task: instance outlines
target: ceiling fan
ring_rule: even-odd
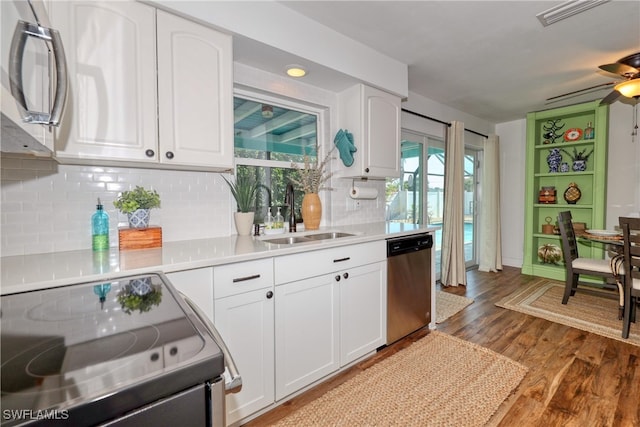
[[[602,65],[599,68],[610,73],[617,74],[626,80],[615,85],[613,91],[603,98],[600,104],[603,105],[613,103],[620,95],[630,98],[634,98],[638,99],[640,96],[640,51],[620,59],[615,63]]]
[[[552,101],[572,95],[576,96],[579,94],[599,90],[608,86],[614,86],[614,90],[602,99],[600,104],[605,105],[613,103],[621,96],[638,99],[640,98],[640,51],[620,59],[614,63],[601,65],[598,67],[602,70],[617,75],[621,78],[626,79],[622,82],[618,82],[614,81],[600,84],[549,98],[546,101]]]

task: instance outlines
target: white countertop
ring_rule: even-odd
[[[272,238],[285,236],[244,237],[236,236],[172,242],[164,242],[162,248],[120,251],[116,248],[112,248],[108,251],[95,252],[89,249],[84,250],[5,257],[0,258],[1,272],[0,294],[6,294],[58,286],[112,279],[118,277],[158,271],[166,273],[289,254],[371,241],[414,234],[418,232],[433,232],[441,227],[389,222],[372,223],[328,228],[318,231],[339,231],[356,234],[354,236],[288,245],[281,245],[264,242],[261,238]],[[294,235],[304,235],[312,232],[301,232]]]

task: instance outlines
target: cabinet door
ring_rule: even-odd
[[[158,10],[158,53],[160,161],[166,163],[224,167],[233,168],[233,153],[232,56],[231,37],[208,28]]]
[[[275,331],[276,343],[276,401],[339,369],[339,315],[338,308],[339,296],[338,282],[333,274],[329,274],[286,284],[276,287]]]
[[[228,394],[226,398],[227,424],[233,423],[252,414],[274,402],[274,326],[273,319],[274,311],[273,294],[271,288],[254,291],[215,300],[215,325],[228,347],[241,375],[243,384],[240,393]]]
[[[365,142],[368,142],[368,148],[365,152],[366,154],[365,175],[377,177],[399,177],[400,173],[400,98],[376,89],[364,86],[364,94]]]
[[[53,0],[50,7],[50,17],[53,25],[59,29],[65,48],[69,73],[69,90],[65,112],[61,125],[56,134],[56,156],[62,159],[113,159],[157,162],[157,141],[155,33],[155,8],[137,2],[89,1],[57,2]]]
[[[343,366],[376,349],[386,343],[386,262],[379,262],[343,271],[339,282],[340,294],[340,364]]]
[[[210,267],[195,269],[165,274],[176,289],[184,294],[196,303],[201,310],[213,321],[214,317],[214,312],[213,277],[213,269]]]
[[[400,130],[401,102],[400,98],[380,90],[363,85],[356,85],[338,94],[339,104],[340,127],[352,132],[357,150],[354,154],[354,162],[352,166],[344,168],[341,177],[362,177],[373,178],[400,177]]]

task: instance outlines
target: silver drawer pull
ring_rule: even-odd
[[[261,277],[260,273],[255,275],[253,275],[244,277],[236,278],[232,279],[232,282],[235,283],[251,280],[256,279]]]
[[[335,263],[342,262],[350,260],[350,257],[346,257],[344,258],[334,259],[333,262]]]

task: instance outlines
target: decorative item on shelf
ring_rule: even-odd
[[[568,163],[566,162],[562,162],[560,166],[560,172],[565,173],[570,171],[570,168]]]
[[[543,263],[552,264],[559,264],[562,259],[562,251],[560,247],[554,244],[544,244],[539,247],[537,253],[539,261]]]
[[[117,299],[125,313],[130,314],[136,311],[142,313],[150,311],[154,306],[158,306],[162,299],[162,294],[160,286],[152,284],[150,276],[137,279],[133,279],[118,292]]]
[[[132,228],[147,228],[149,225],[150,213],[150,209],[161,207],[160,197],[156,190],[148,190],[137,185],[135,189],[122,192],[118,198],[114,202],[114,206],[122,213],[127,214],[129,225]]]
[[[590,120],[587,124],[587,126],[584,130],[584,138],[585,140],[589,140],[594,139],[595,131],[592,125],[592,123]]]
[[[545,234],[554,234],[554,226],[555,225],[551,224],[552,218],[548,215],[545,219],[546,224],[542,224],[542,233]]]
[[[586,163],[589,157],[590,157],[594,150],[592,148],[589,153],[585,154],[587,150],[587,147],[583,150],[578,152],[574,146],[573,151],[573,155],[563,149],[562,150],[565,154],[569,155],[573,162],[572,169],[573,171],[580,172],[585,171],[587,167]]]
[[[538,203],[545,204],[556,204],[556,190],[554,186],[544,186],[539,192]]]
[[[544,131],[543,135],[544,139],[543,144],[549,144],[554,143],[563,136],[563,132],[561,132],[561,129],[564,128],[565,124],[561,122],[561,119],[557,119],[553,120],[548,120],[547,123],[543,127]]]
[[[300,168],[296,163],[292,163],[292,167],[297,170],[297,178],[290,178],[291,183],[303,190],[305,194],[302,203],[302,214],[305,230],[317,230],[321,221],[322,209],[321,201],[318,195],[319,190],[332,190],[332,188],[324,185],[334,173],[325,170],[332,156],[335,146],[327,153],[323,161],[319,165],[316,161],[313,165],[308,156],[304,156],[304,167]]]
[[[549,168],[549,173],[555,173],[559,172],[561,163],[562,163],[562,158],[561,149],[557,148],[549,149],[549,153],[546,160]]]
[[[564,134],[564,140],[568,142],[572,142],[580,140],[582,138],[583,132],[581,129],[577,128],[572,128],[567,130]]]
[[[565,191],[564,193],[564,197],[565,201],[569,204],[576,204],[577,202],[581,197],[581,191],[578,187],[576,183],[572,182],[571,182],[568,187]]]
[[[254,221],[256,200],[260,185],[255,179],[243,174],[238,174],[234,182],[229,181],[223,175],[223,178],[228,185],[237,205],[237,212],[234,213],[234,220],[237,233],[240,236],[249,236],[252,230]]]

